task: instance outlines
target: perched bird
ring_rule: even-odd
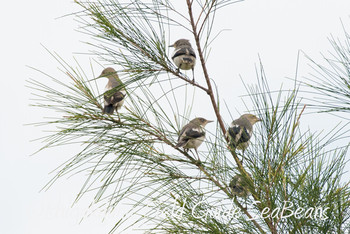
[[[261,121],[262,120],[252,114],[245,114],[240,117],[240,118],[233,121],[228,129],[226,133],[226,137],[228,137],[230,141],[230,145],[235,149],[242,150],[244,154],[244,150],[248,147],[253,130],[253,125],[257,122]],[[243,158],[242,161],[243,163]]]
[[[104,77],[108,78],[108,82],[105,88],[104,99],[104,106],[103,113],[111,115],[115,109],[118,115],[118,111],[122,106],[124,102],[124,100],[126,93],[125,89],[122,86],[123,84],[119,78],[116,72],[113,68],[109,67],[104,69],[99,77],[99,78]]]
[[[199,117],[192,120],[186,125],[181,130],[178,138],[178,142],[175,148],[183,147],[187,153],[190,148],[194,148],[198,156],[197,148],[201,145],[205,138],[205,132],[204,127],[209,123],[214,121],[207,120]]]
[[[192,69],[193,81],[194,83],[194,68],[196,61],[196,55],[188,39],[178,39],[174,44],[169,46],[170,47],[174,47],[175,49],[172,56],[172,59],[177,67],[178,67],[178,71],[179,73],[179,69],[186,70]]]
[[[250,192],[248,188],[248,183],[245,178],[241,175],[238,174],[234,176],[230,182],[229,186],[233,194],[240,197],[247,197],[250,193]]]

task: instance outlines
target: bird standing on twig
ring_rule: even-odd
[[[237,174],[231,180],[229,184],[229,186],[231,190],[233,195],[236,196],[241,197],[245,199],[245,209],[247,209],[247,198],[251,193],[249,189],[249,185],[246,177],[241,176],[243,175]]]
[[[241,197],[247,197],[250,193],[250,192],[248,188],[248,183],[245,178],[241,175],[238,174],[234,176],[230,182],[229,186],[234,196],[235,195]]]
[[[205,132],[204,127],[209,123],[214,121],[207,120],[199,117],[192,120],[186,125],[181,130],[178,138],[178,142],[175,148],[183,147],[187,153],[190,148],[194,148],[197,154],[197,155],[199,159],[198,151],[197,153],[197,148],[201,145],[205,138]]]
[[[192,80],[194,83],[194,68],[196,61],[196,55],[188,39],[178,39],[174,44],[169,46],[170,47],[174,47],[175,49],[172,56],[172,59],[177,67],[178,67],[178,71],[179,73],[179,69],[186,70],[192,69],[193,80]]]
[[[123,85],[116,72],[113,68],[109,67],[105,69],[104,69],[101,74],[98,78],[104,77],[108,78],[108,82],[105,88],[104,99],[104,107],[103,112],[104,114],[108,114],[110,115],[114,113],[115,109],[119,118],[119,115],[118,110],[122,107],[126,93],[126,91]]]
[[[230,142],[230,146],[235,149],[242,150],[244,155],[245,148],[246,149],[249,145],[250,139],[252,135],[253,131],[253,125],[257,122],[261,121],[262,120],[252,114],[245,114],[241,116],[240,117],[240,118],[233,121],[228,129],[226,133],[226,137],[229,138]],[[243,156],[242,158],[242,163],[243,161]]]

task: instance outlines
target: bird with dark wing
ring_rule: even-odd
[[[172,59],[177,67],[178,67],[178,71],[179,73],[179,69],[186,70],[192,70],[193,80],[194,83],[194,67],[196,63],[196,55],[188,39],[178,39],[174,44],[169,46],[170,47],[174,47],[175,49],[172,56]]]
[[[104,99],[104,106],[103,113],[111,115],[115,112],[113,111],[115,110],[119,116],[118,110],[121,108],[124,102],[124,99],[126,95],[126,91],[124,87],[122,87],[123,84],[119,78],[116,72],[113,68],[107,67],[109,68],[104,69],[99,77],[99,78],[104,77],[108,78],[108,82],[105,88]]]
[[[250,193],[250,192],[248,188],[248,184],[244,177],[241,175],[235,175],[230,182],[229,186],[234,196],[235,195],[241,197],[247,197]]]
[[[198,156],[197,148],[201,145],[205,138],[205,132],[204,127],[209,123],[214,121],[207,120],[203,118],[199,117],[192,120],[186,125],[184,126],[180,132],[177,145],[174,147],[177,148],[182,147],[187,151],[192,148],[194,148]]]
[[[247,198],[251,193],[249,189],[249,187],[248,178],[245,177],[239,174],[236,174],[231,180],[229,184],[229,188],[230,188],[233,195],[236,196],[241,197],[245,199],[245,209],[247,209]],[[248,174],[249,176],[251,175],[249,174]]]
[[[244,114],[237,119],[233,121],[228,129],[227,128],[226,136],[230,141],[230,146],[234,149],[242,150],[244,154],[244,150],[249,146],[251,135],[252,137],[253,131],[253,125],[258,122],[262,120],[252,114]]]

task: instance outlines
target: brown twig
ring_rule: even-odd
[[[195,23],[193,17],[192,7],[190,1],[186,0],[187,2],[190,19],[191,25],[192,25],[193,33],[196,43],[197,48],[199,55],[202,68],[206,82],[208,87],[207,89],[207,93],[209,96],[212,103],[213,108],[217,117],[218,121],[224,135],[226,134],[226,130],[217,106],[213,91],[210,80],[208,72],[206,67],[205,62],[200,43],[200,39],[197,33],[197,31]]]
[[[197,32],[196,24],[193,17],[192,4],[190,0],[186,0],[191,24],[192,28],[192,32],[194,36],[202,68],[207,85],[207,94],[209,95],[213,108],[221,129],[224,136],[226,135],[226,129],[218,108],[213,91],[209,75],[206,66],[200,43],[200,38],[198,33]],[[241,163],[236,154],[233,150],[230,150],[238,166],[239,170],[245,174],[246,174],[246,176],[252,180],[248,173],[245,171]],[[260,231],[260,232],[265,233],[261,226],[253,219],[251,219],[254,224]],[[252,217],[247,210],[242,207],[240,207],[245,214],[249,217]],[[267,220],[265,218],[265,222],[267,223],[271,230],[271,223]],[[227,194],[230,196],[233,196],[228,192]],[[224,187],[223,191],[227,191]],[[255,194],[254,198],[258,197]],[[228,139],[225,140],[229,143]],[[214,5],[215,0],[213,2]],[[258,200],[260,199],[255,199]]]

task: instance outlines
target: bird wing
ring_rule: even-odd
[[[174,58],[182,55],[188,55],[192,56],[196,58],[196,55],[193,49],[189,47],[183,47],[185,48],[180,48],[174,52],[173,56],[172,57],[173,60]]]
[[[241,127],[241,133],[240,138],[238,142],[238,143],[242,143],[247,142],[250,140],[251,136],[251,135],[247,129],[246,127]]]
[[[179,135],[178,142],[179,143],[175,146],[177,147],[181,147],[185,145],[191,139],[199,138],[200,137],[205,136],[205,131],[204,131],[198,127],[199,128],[192,128],[191,125],[188,124],[184,126]]]
[[[181,138],[185,137],[183,136],[188,127],[188,124],[184,126],[181,130],[179,134],[178,141],[179,142]]]
[[[236,146],[241,143],[247,142],[250,140],[251,136],[250,132],[249,131],[246,127],[235,124],[236,125],[231,126],[228,130],[228,132],[232,139],[235,146]]]
[[[183,138],[188,139],[198,138],[204,136],[205,136],[205,132],[198,128],[190,128],[192,129],[188,129],[185,133],[185,137]]]
[[[115,104],[123,100],[125,96],[124,92],[120,91],[114,92],[110,92],[113,90],[108,90],[110,91],[105,92],[104,97],[104,101],[105,99],[106,103],[114,105]]]

